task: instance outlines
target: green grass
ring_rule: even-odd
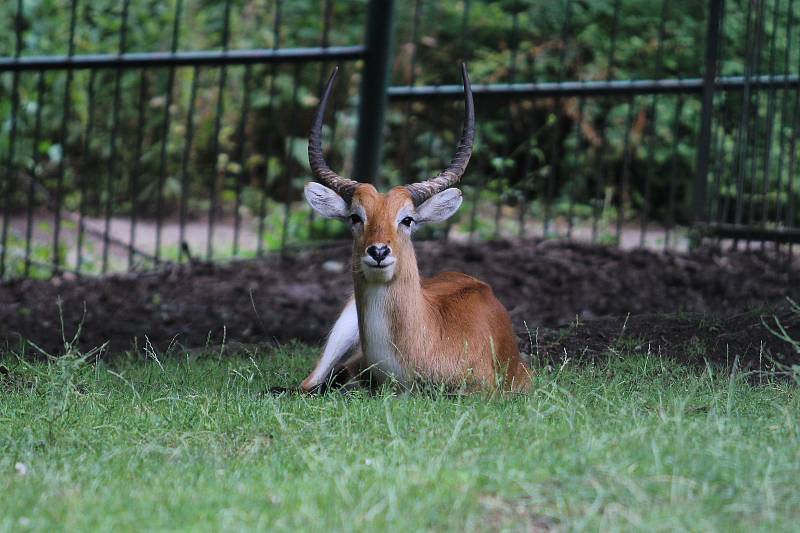
[[[0,530],[344,530],[690,530],[715,531],[791,530],[800,522],[800,396],[794,381],[769,379],[753,386],[742,376],[689,369],[655,357],[613,358],[602,365],[540,369],[530,395],[450,397],[436,394],[336,393],[320,397],[270,396],[268,387],[298,383],[312,363],[313,350],[297,345],[269,353],[245,353],[220,359],[214,354],[165,360],[118,359],[111,364],[87,365],[75,356],[46,363],[26,364],[7,354],[2,360],[9,373],[0,382]]]

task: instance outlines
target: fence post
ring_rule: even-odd
[[[383,139],[383,129],[391,62],[392,49],[394,34],[394,0],[369,0],[366,23],[366,50],[362,75],[358,116],[357,140],[353,178],[361,181],[377,184]]]
[[[710,3],[706,34],[705,64],[703,80],[701,122],[698,142],[697,167],[693,189],[693,226],[707,221],[707,211],[706,207],[708,174],[711,151],[711,132],[714,97],[720,33],[722,29],[720,23],[724,4],[724,0],[711,0]]]

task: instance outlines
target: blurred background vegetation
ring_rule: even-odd
[[[0,74],[0,153],[9,211],[24,212],[31,198],[36,209],[52,208],[63,163],[63,209],[101,217],[110,205],[114,215],[177,217],[182,207],[182,179],[185,187],[184,209],[187,217],[230,216],[234,211],[266,230],[269,248],[280,242],[308,240],[316,230],[337,233],[340,227],[305,222],[306,212],[296,203],[309,176],[305,139],[321,86],[333,64],[228,66],[220,92],[220,67],[177,67],[170,108],[166,109],[169,68],[122,70],[116,149],[111,149],[117,70],[75,71],[68,92],[70,115],[63,143],[61,131],[67,75],[63,71],[20,74],[16,148],[9,164],[14,74]],[[502,233],[507,218],[510,233],[517,232],[521,217],[585,220],[595,217],[612,242],[614,223],[638,221],[642,213],[666,226],[688,222],[701,107],[698,94],[693,95],[478,98],[479,140],[464,186],[471,203],[488,206],[473,212],[470,231],[485,236]],[[497,83],[702,77],[708,5],[698,0],[447,1],[415,0],[397,2],[395,43],[391,85],[460,84],[458,64],[467,59],[473,83]],[[752,92],[761,96],[744,116],[742,92],[717,96],[710,183],[715,187],[710,208],[720,220],[733,219],[737,176],[745,171],[749,206],[774,224],[783,223],[800,184],[793,172],[797,108],[796,89]],[[230,0],[229,31],[225,32],[225,0],[183,0],[176,48],[185,51],[363,44],[366,1],[291,0]],[[458,100],[391,101],[387,120],[381,181],[393,185],[427,177],[448,163],[458,140],[463,103]],[[749,73],[798,73],[800,47],[789,46],[797,15],[793,0],[726,1],[719,73],[729,77]],[[70,20],[70,0],[24,0],[19,51],[15,33],[17,1],[0,3],[0,57],[67,54]],[[361,63],[343,63],[333,116],[325,130],[332,166],[347,176],[352,167]],[[176,1],[133,0],[127,14],[125,52],[169,51],[172,46]],[[123,1],[79,1],[74,54],[119,52]],[[34,147],[37,113],[42,130]],[[162,142],[167,159],[161,182]],[[196,100],[190,102],[196,72]]]

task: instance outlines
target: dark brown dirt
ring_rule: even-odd
[[[560,365],[567,359],[577,363],[585,363],[616,354],[647,353],[700,365],[708,362],[726,367],[769,372],[789,370],[791,366],[800,363],[800,350],[774,333],[779,331],[776,318],[791,337],[800,340],[800,313],[792,312],[788,306],[779,306],[771,311],[750,312],[729,316],[711,314],[689,313],[611,317],[575,323],[555,329],[544,329],[533,333],[520,344],[540,364]]]
[[[426,276],[445,270],[459,270],[487,281],[510,312],[525,350],[553,360],[562,359],[565,348],[570,357],[592,358],[619,344],[620,333],[643,350],[660,351],[673,357],[732,363],[737,354],[742,364],[755,364],[768,352],[784,361],[800,360],[792,347],[767,332],[759,317],[779,313],[787,324],[792,321],[784,298],[800,296],[798,268],[790,269],[786,259],[761,252],[716,252],[704,249],[690,254],[625,251],[602,246],[539,240],[534,241],[485,243],[473,246],[424,242],[417,245],[420,266]],[[61,328],[57,303],[60,298],[66,335],[72,337],[86,309],[80,344],[89,348],[110,340],[110,352],[119,352],[145,343],[145,336],[160,349],[173,342],[192,347],[221,343],[224,334],[228,341],[253,342],[298,340],[319,344],[352,288],[348,269],[349,245],[344,243],[265,259],[213,265],[204,263],[167,268],[162,271],[83,279],[26,280],[0,285],[0,341],[15,347],[23,337],[55,354],[62,349]]]

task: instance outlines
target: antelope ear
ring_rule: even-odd
[[[320,216],[327,218],[347,218],[349,211],[348,207],[344,199],[331,189],[315,182],[309,182],[304,189],[304,194],[307,202]]]
[[[449,188],[433,196],[418,206],[416,210],[418,223],[434,223],[441,222],[451,217],[458,209],[462,203],[462,192],[456,188]]]

